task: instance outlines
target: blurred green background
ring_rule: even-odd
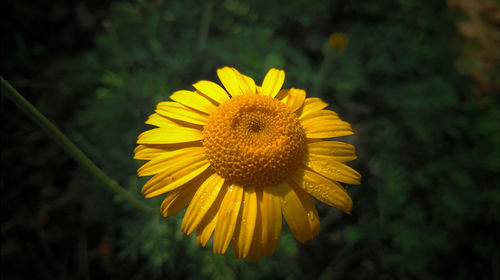
[[[310,90],[319,84],[321,68],[324,75],[316,95],[326,100],[341,117],[353,124],[356,134],[344,140],[356,145],[359,158],[350,165],[363,174],[362,186],[347,186],[355,204],[351,216],[317,203],[322,225],[318,238],[299,245],[285,225],[277,253],[254,263],[234,259],[230,249],[225,256],[216,256],[180,231],[182,212],[168,219],[147,215],[132,207],[100,185],[2,94],[1,213],[1,279],[215,279],[500,279],[500,39],[500,0],[448,1],[391,0],[243,1],[234,0],[182,1],[96,1],[23,0],[2,2],[1,74],[94,160],[99,166],[139,198],[159,210],[160,199],[144,200],[139,192],[144,181],[134,174],[140,163],[132,159],[137,134],[149,128],[143,124],[157,102],[167,100],[172,91],[191,88],[191,84],[201,79],[217,81],[216,68],[232,65],[260,83],[269,67],[286,69],[285,86]],[[345,32],[349,37],[349,46],[333,64],[325,60],[325,45],[333,32]]]

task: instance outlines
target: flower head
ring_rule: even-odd
[[[344,51],[346,49],[348,42],[349,38],[346,34],[342,33],[334,33],[330,35],[328,42],[328,47],[333,50],[342,51]]]
[[[182,230],[189,235],[196,229],[197,241],[204,247],[213,234],[213,249],[215,254],[224,254],[231,242],[235,257],[257,260],[262,256],[271,255],[277,247],[281,233],[282,215],[299,242],[310,240],[319,233],[320,226],[318,214],[310,195],[324,203],[349,213],[352,207],[352,199],[339,183],[360,184],[360,174],[345,164],[356,158],[354,146],[342,142],[321,140],[353,134],[350,124],[341,120],[335,112],[325,109],[328,105],[319,98],[307,98],[304,89],[281,89],[286,74],[282,70],[270,69],[264,79],[262,86],[257,86],[253,79],[240,73],[235,68],[225,67],[216,71],[224,87],[209,81],[200,81],[194,84],[195,91],[180,90],[169,96],[173,101],[161,102],[146,123],[157,127],[139,135],[134,158],[148,161],[138,171],[139,176],[153,176],[144,186],[142,191],[147,198],[168,193],[161,206],[163,214],[167,217],[187,207],[182,223]]]

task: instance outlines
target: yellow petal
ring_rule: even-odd
[[[256,85],[254,79],[250,77],[243,74],[241,74],[241,75],[243,79],[246,83],[248,87],[248,89],[251,94],[255,94],[257,90],[256,87]]]
[[[349,184],[360,184],[361,175],[356,171],[350,167],[343,163],[338,162],[333,160],[327,160],[320,158],[316,158],[312,159],[306,159],[306,166],[310,168],[314,171],[332,180]]]
[[[256,93],[258,94],[262,94],[262,87],[257,85],[256,86]]]
[[[189,235],[193,232],[212,205],[216,199],[224,183],[224,179],[217,174],[213,174],[200,186],[188,208],[182,222],[182,231]]]
[[[306,137],[311,139],[326,138],[340,137],[344,136],[353,135],[353,132],[350,124],[346,122],[340,120],[330,119],[326,120],[324,118],[321,122],[317,122],[310,120],[301,123],[306,133]]]
[[[154,148],[150,148],[149,146],[142,145],[138,145],[134,150],[134,159],[145,160],[150,160],[158,156],[161,156],[165,151],[164,149],[155,147]]]
[[[197,158],[204,154],[204,147],[191,147],[189,148],[179,149],[171,151],[165,151],[159,156],[151,160],[140,167],[137,172],[138,176],[150,176],[164,171],[170,168],[174,165],[177,165],[177,162],[189,157],[196,156]]]
[[[198,180],[194,180],[188,184],[169,193],[167,197],[163,201],[161,205],[161,210],[164,216],[164,217],[168,217],[178,212],[186,207],[192,199],[195,192],[201,182]]]
[[[333,111],[329,110],[317,110],[319,111],[312,112],[306,115],[302,115],[298,118],[303,122],[307,121],[311,121],[313,120],[317,122],[319,119],[324,118],[336,119],[336,120],[340,119],[337,113]]]
[[[176,102],[162,102],[157,105],[156,113],[162,116],[191,123],[201,125],[205,125],[207,121],[208,115],[199,112],[188,108]]]
[[[262,241],[264,236],[264,233],[262,229],[262,218],[263,214],[261,209],[262,197],[262,188],[256,188],[257,198],[257,203],[258,203],[256,220],[254,232],[253,241],[249,253],[246,258],[249,261],[258,261],[263,255],[263,245]],[[279,219],[281,222],[282,216],[281,218],[281,211]],[[278,209],[279,207],[279,199],[278,202]]]
[[[154,145],[150,144],[146,145],[138,145],[134,150],[134,159],[145,160],[150,160],[159,156],[161,156],[166,152],[170,152],[176,150],[193,147],[202,147],[202,142],[187,142],[185,143],[163,144],[158,144]]]
[[[306,94],[305,90],[292,88],[289,91],[285,101],[285,104],[289,107],[292,112],[294,112],[301,108],[304,103],[305,98]]]
[[[328,160],[333,160],[341,162],[348,162],[357,159],[355,148],[354,146],[343,142],[333,141],[316,141],[318,142],[307,143],[307,149],[309,154],[309,158],[313,158],[320,157],[324,158]]]
[[[155,113],[151,115],[150,115],[148,119],[145,123],[151,125],[159,127],[165,127],[178,126],[180,125],[156,113]]]
[[[283,70],[279,70],[274,68],[271,68],[268,72],[265,77],[262,85],[261,94],[269,96],[274,98],[280,90],[282,88],[285,78],[285,73]]]
[[[170,97],[173,100],[187,107],[203,112],[207,114],[211,114],[216,108],[211,102],[204,97],[197,93],[192,91],[180,90],[173,93]]]
[[[202,139],[202,135],[201,131],[196,129],[184,127],[162,127],[149,130],[142,133],[138,136],[137,144],[161,144],[182,143],[187,142],[198,141]]]
[[[256,90],[255,83],[253,79],[242,74],[237,70],[231,67],[225,67],[217,70],[217,74],[222,83],[231,96],[233,97],[245,94],[255,94]]]
[[[173,190],[183,185],[192,179],[198,176],[210,166],[210,162],[206,159],[204,154],[200,154],[198,155],[194,155],[175,162],[164,171],[154,176],[143,186],[142,191],[146,198],[157,196]]]
[[[217,211],[214,215],[209,218],[206,217],[199,225],[197,229],[196,238],[198,243],[204,247],[205,247],[209,240],[215,228],[216,223],[218,214]],[[204,224],[204,222],[206,218],[206,222]]]
[[[309,195],[303,190],[299,187],[292,183],[293,184],[289,184],[296,193],[302,203],[302,207],[303,206],[306,213],[306,216],[310,226],[313,238],[319,234],[320,230],[320,221],[318,213],[315,205],[313,201]]]
[[[202,80],[192,85],[197,89],[197,90],[209,97],[220,104],[230,99],[228,94],[222,87],[215,83],[214,82]]]
[[[243,195],[244,187],[233,184],[229,187],[224,199],[221,205],[217,219],[214,235],[213,246],[213,252],[216,254],[224,254],[226,251],[233,236],[240,210],[241,202]]]
[[[304,243],[304,242],[312,239],[319,231],[319,221],[316,209],[310,197],[303,191],[298,188],[296,190],[286,182],[284,182],[274,187],[274,191],[280,196],[281,204],[283,215],[289,227],[299,242]]]
[[[259,204],[262,214],[262,253],[266,256],[270,256],[276,249],[279,243],[280,238],[282,229],[282,216],[280,200],[279,193],[274,192],[274,187],[263,188],[262,194],[259,198]]]
[[[248,255],[246,258],[246,260],[250,262],[254,262],[258,261],[264,256],[262,252],[262,247],[260,243],[255,241],[252,244],[252,246]],[[256,225],[255,231],[257,231],[259,227],[260,226]]]
[[[219,211],[222,202],[224,198],[228,188],[223,187],[220,191],[216,199],[197,227],[197,231],[196,236],[198,242],[204,247],[205,247],[211,236],[214,231],[216,224]]]
[[[350,213],[352,206],[352,201],[349,195],[339,183],[332,181],[312,171],[305,169],[300,169],[291,178],[294,183],[318,200],[328,205],[342,210],[347,213]]]
[[[304,102],[304,106],[302,110],[301,114],[299,118],[303,118],[309,114],[323,109],[327,107],[329,105],[328,104],[324,102],[319,98],[313,97],[311,98],[306,98]]]
[[[257,217],[257,198],[255,188],[247,186],[244,189],[244,193],[240,212],[238,220],[232,241],[233,250],[235,258],[246,258],[250,250],[253,240],[255,225]]]

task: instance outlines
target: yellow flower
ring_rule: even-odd
[[[333,50],[343,51],[346,49],[348,42],[349,38],[346,34],[342,33],[334,33],[329,37],[328,46],[329,48]]]
[[[235,257],[257,260],[262,256],[269,256],[276,250],[281,233],[283,215],[295,237],[302,243],[319,234],[320,226],[318,214],[310,195],[324,203],[349,213],[352,207],[352,199],[339,183],[360,184],[360,174],[344,163],[356,159],[354,146],[341,142],[320,140],[353,134],[350,124],[341,120],[335,112],[325,109],[328,105],[319,98],[307,98],[304,89],[281,89],[285,78],[284,70],[270,69],[261,86],[256,85],[253,79],[240,73],[235,68],[225,67],[217,70],[217,75],[226,89],[211,81],[200,81],[194,84],[195,91],[180,90],[169,96],[173,101],[161,102],[146,123],[157,127],[139,135],[134,158],[149,161],[137,170],[139,176],[154,176],[144,185],[142,192],[148,198],[169,193],[160,207],[166,218],[188,206],[182,222],[182,231],[190,235],[196,228],[196,236],[199,243],[204,247],[213,234],[213,251],[217,254],[224,254],[231,242]]]

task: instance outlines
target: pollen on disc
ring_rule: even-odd
[[[222,104],[211,114],[203,131],[203,144],[206,154],[214,169],[218,174],[227,179],[244,185],[259,186],[277,184],[291,174],[301,162],[305,154],[305,133],[296,115],[283,103],[270,97],[261,95],[241,95],[233,98]]]

